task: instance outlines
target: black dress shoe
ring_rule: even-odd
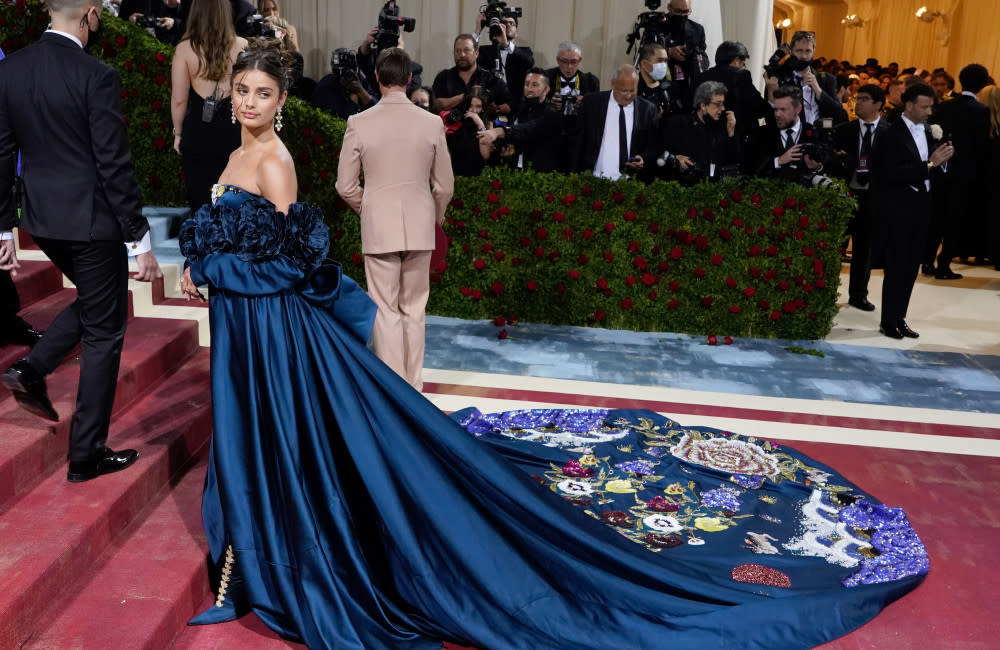
[[[964,275],[953,272],[951,269],[947,269],[941,270],[939,269],[935,274],[935,279],[942,280],[952,280],[961,279]]]
[[[928,276],[932,276],[936,274],[935,268],[933,264],[921,264],[921,274]]]
[[[909,338],[919,338],[919,335],[916,331],[912,330],[904,320],[900,320],[898,324],[897,329],[902,336]]]
[[[0,379],[5,386],[12,391],[16,400],[21,407],[34,414],[52,421],[58,422],[59,418],[48,397],[44,377],[28,364],[27,359],[21,359],[8,369]]]
[[[875,305],[865,298],[851,298],[848,302],[849,305],[863,311],[870,312],[876,309]]]
[[[900,340],[904,338],[904,336],[898,327],[888,325],[884,324],[880,324],[879,331],[884,335],[890,338]]]
[[[28,323],[19,317],[15,317],[14,321],[11,325],[4,329],[2,334],[0,334],[0,346],[9,344],[29,346],[34,346],[41,339],[43,332],[36,330]]]
[[[67,481],[76,483],[83,482],[108,474],[120,471],[130,466],[136,461],[138,454],[137,450],[128,449],[116,452],[109,448],[105,447],[101,455],[94,459],[89,461],[70,462],[67,477]]]

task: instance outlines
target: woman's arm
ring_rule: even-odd
[[[174,150],[180,153],[180,145],[182,134],[182,129],[189,95],[190,83],[190,78],[187,65],[188,57],[194,54],[188,41],[183,41],[177,45],[171,65],[171,93],[170,108],[174,137]]]
[[[289,24],[288,27],[288,36],[290,41],[293,48],[296,52],[300,51],[300,48],[296,29],[293,25]]]

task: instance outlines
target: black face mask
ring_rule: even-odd
[[[536,105],[541,104],[543,98],[539,97],[534,97],[524,96],[522,100],[522,104],[528,106],[532,106]]]
[[[671,14],[668,18],[669,22],[671,26],[678,29],[682,28],[688,23],[689,17],[685,15],[679,15]]]
[[[90,29],[90,23],[89,18],[90,12],[89,10],[82,18],[80,23],[81,27],[86,26],[88,30],[88,38],[87,43],[92,42],[96,37],[100,29],[100,14],[98,13],[96,14],[98,19],[98,25],[97,30]]]
[[[790,61],[792,69],[797,72],[801,72],[812,65],[812,60],[804,61],[799,59],[793,56]]]

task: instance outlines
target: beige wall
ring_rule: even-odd
[[[518,42],[534,48],[536,64],[546,68],[555,66],[555,48],[560,41],[570,39],[580,43],[584,51],[583,69],[597,74],[606,88],[614,66],[628,61],[625,38],[632,28],[638,13],[645,10],[642,0],[520,0],[507,3],[524,9]],[[374,24],[384,0],[280,0],[281,12],[298,30],[308,75],[318,79],[328,72],[330,51],[338,47],[356,47]],[[403,15],[416,18],[417,26],[415,33],[404,35],[407,49],[424,67],[423,81],[429,86],[438,71],[453,65],[452,44],[456,34],[471,31],[479,8],[485,0],[399,0]],[[773,0],[693,0],[695,19],[706,24],[710,59],[721,38],[723,23],[729,26],[726,37],[744,41],[754,57],[762,57],[753,63],[756,71],[774,48],[768,31]]]
[[[896,60],[902,67],[913,66],[931,69],[942,66],[956,75],[964,65],[974,62],[982,63],[996,76],[1000,69],[1000,3],[996,0],[848,0],[842,3],[825,3],[809,7],[796,0],[775,0],[778,9],[791,9],[794,14],[792,29],[812,29],[816,31],[819,45],[818,54],[833,58],[845,58],[854,63],[862,62],[869,57],[876,57],[883,65]],[[946,18],[928,24],[915,19],[917,9],[923,6],[946,13]],[[862,27],[848,29],[839,23],[846,14],[856,14],[866,22]]]

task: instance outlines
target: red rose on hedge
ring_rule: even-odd
[[[494,319],[494,324],[498,327],[505,327],[507,323],[506,319],[502,316],[499,316]]]
[[[573,234],[573,230],[569,227],[565,227],[562,232],[563,239],[566,241],[571,241]]]
[[[585,264],[589,263],[589,258],[586,254],[581,254],[578,258],[578,263],[582,265]]]
[[[783,280],[779,282],[778,288],[782,291],[787,291],[789,290],[791,285],[788,281]]]
[[[548,235],[546,228],[538,228],[536,231],[536,239],[542,240],[547,239]]]
[[[658,269],[660,272],[664,272],[670,269],[670,264],[664,261],[661,261],[658,265]]]
[[[599,211],[603,210],[604,206],[604,203],[600,201],[595,201],[592,205],[593,210],[595,211]]]
[[[703,212],[702,214],[705,219],[710,221],[714,220],[715,216],[713,210],[706,208]]]
[[[771,315],[770,316],[771,320],[776,320],[780,319],[781,315],[782,314],[778,311],[772,311]]]
[[[784,203],[785,207],[790,208],[795,208],[798,204],[798,200],[794,197],[787,197]]]
[[[697,278],[701,278],[705,277],[706,273],[705,273],[704,269],[703,269],[699,267],[694,270],[694,274]]]
[[[746,287],[743,292],[746,298],[751,298],[756,295],[756,289],[752,287]]]
[[[723,260],[723,259],[722,255],[718,254],[714,254],[711,259],[712,264],[717,266],[722,264]]]
[[[796,304],[791,301],[787,301],[783,304],[782,309],[787,313],[794,313],[796,310]]]
[[[775,278],[776,276],[776,271],[772,269],[770,269],[765,272],[764,277],[765,280],[769,281]]]
[[[754,245],[750,247],[748,252],[749,256],[754,257],[759,256],[762,251],[761,246]]]
[[[634,305],[633,301],[629,298],[626,298],[622,300],[621,305],[624,309],[631,309]]]
[[[736,288],[737,284],[738,284],[735,278],[731,277],[727,277],[725,281],[726,286],[729,288]]]
[[[675,260],[680,260],[683,256],[683,250],[678,247],[674,247],[671,252],[671,258]]]
[[[629,211],[625,211],[623,218],[627,221],[632,222],[637,218],[637,214],[633,212]]]
[[[539,288],[537,282],[533,281],[528,281],[526,284],[526,288],[530,291],[535,291]]]
[[[729,312],[734,314],[739,313],[741,312],[741,308],[739,306],[733,305],[729,307]]]
[[[668,308],[674,310],[678,309],[679,307],[679,302],[676,300],[670,300],[668,304]]]
[[[724,228],[719,231],[720,238],[724,241],[729,241],[731,238],[731,232],[727,229]]]
[[[729,207],[730,203],[727,199],[721,199],[719,203],[720,208],[725,209]]]
[[[557,292],[561,293],[565,293],[566,289],[564,284],[560,283],[556,285],[556,288]]]
[[[505,254],[502,252],[498,251],[493,256],[496,261],[501,261],[505,258]]]
[[[500,180],[494,180],[491,184],[492,189],[494,190],[498,190],[500,189],[502,185]]]
[[[577,270],[573,269],[571,269],[568,273],[571,278],[575,279],[579,279],[580,275],[580,274]]]
[[[362,255],[358,253],[354,253],[352,256],[352,261],[355,265],[359,265],[361,264],[363,260],[363,256]]]
[[[594,314],[594,319],[598,321],[599,321],[603,320],[605,316],[605,312],[604,311],[597,309]]]
[[[749,269],[749,273],[753,278],[757,278],[761,276],[761,271],[758,267],[752,267]]]
[[[765,251],[767,255],[772,256],[776,256],[778,253],[778,249],[777,247],[772,245],[768,247]]]
[[[743,199],[743,195],[741,191],[737,190],[733,190],[731,193],[731,197],[734,201],[738,202],[742,200]]]
[[[692,207],[688,209],[687,213],[687,217],[690,219],[694,219],[697,215],[698,211],[695,207]]]
[[[644,257],[638,256],[633,259],[633,265],[642,270],[646,270],[648,268],[648,264]]]
[[[606,223],[604,227],[604,228],[607,233],[612,233],[615,229],[615,225],[612,223]]]
[[[784,213],[784,208],[780,206],[776,206],[772,211],[775,217],[782,217]]]
[[[546,195],[546,202],[550,203],[553,202],[555,198],[553,193],[549,191]]]
[[[503,293],[504,285],[500,282],[497,281],[492,283],[491,287],[491,291],[495,294],[499,295]]]
[[[760,300],[758,303],[758,307],[763,310],[765,310],[765,311],[770,309],[770,305],[769,301],[765,300]]]
[[[669,287],[672,292],[676,292],[680,289],[680,285],[679,281],[674,280],[669,282]]]
[[[618,204],[622,203],[624,199],[624,195],[622,192],[618,191],[614,191],[613,194],[613,199],[616,204]]]
[[[656,283],[657,279],[655,275],[648,273],[642,274],[641,280],[644,284],[648,286],[652,285]]]
[[[601,278],[596,281],[596,284],[597,288],[603,290],[608,288],[608,283],[606,279],[605,278]]]
[[[614,261],[614,256],[613,254],[609,252],[605,252],[604,254],[603,252],[603,257],[606,261],[610,263]]]
[[[628,248],[630,252],[634,252],[638,251],[640,247],[638,242],[633,240],[629,242]]]
[[[474,268],[481,271],[481,270],[485,269],[486,265],[485,261],[481,259],[476,259],[473,264]]]
[[[498,212],[501,216],[506,216],[510,214],[510,210],[509,207],[504,206],[499,209]]]
[[[594,234],[592,230],[588,229],[587,229],[583,231],[582,235],[585,240],[588,240],[593,237]]]
[[[487,197],[487,201],[490,203],[497,203],[499,199],[497,195],[495,194],[496,193],[490,192]]]
[[[802,254],[807,257],[811,257],[816,253],[813,249],[809,247],[804,247],[806,248],[803,248]]]
[[[626,284],[630,287],[634,285],[636,281],[636,277],[634,276],[627,276],[625,280]]]
[[[714,300],[712,297],[708,296],[702,298],[701,303],[704,307],[709,307],[713,304]]]
[[[709,245],[709,241],[707,237],[700,235],[695,240],[695,245],[698,250],[706,250]]]
[[[660,229],[660,225],[656,223],[652,223],[649,227],[650,232],[656,234],[654,233],[658,233]]]
[[[553,215],[552,220],[556,222],[560,222],[564,221],[565,217],[562,213],[556,211]]]
[[[468,287],[463,287],[460,289],[460,293],[464,296],[468,297],[472,295],[472,290]]]
[[[566,196],[562,200],[563,204],[568,206],[577,201],[577,197],[571,194]]]

